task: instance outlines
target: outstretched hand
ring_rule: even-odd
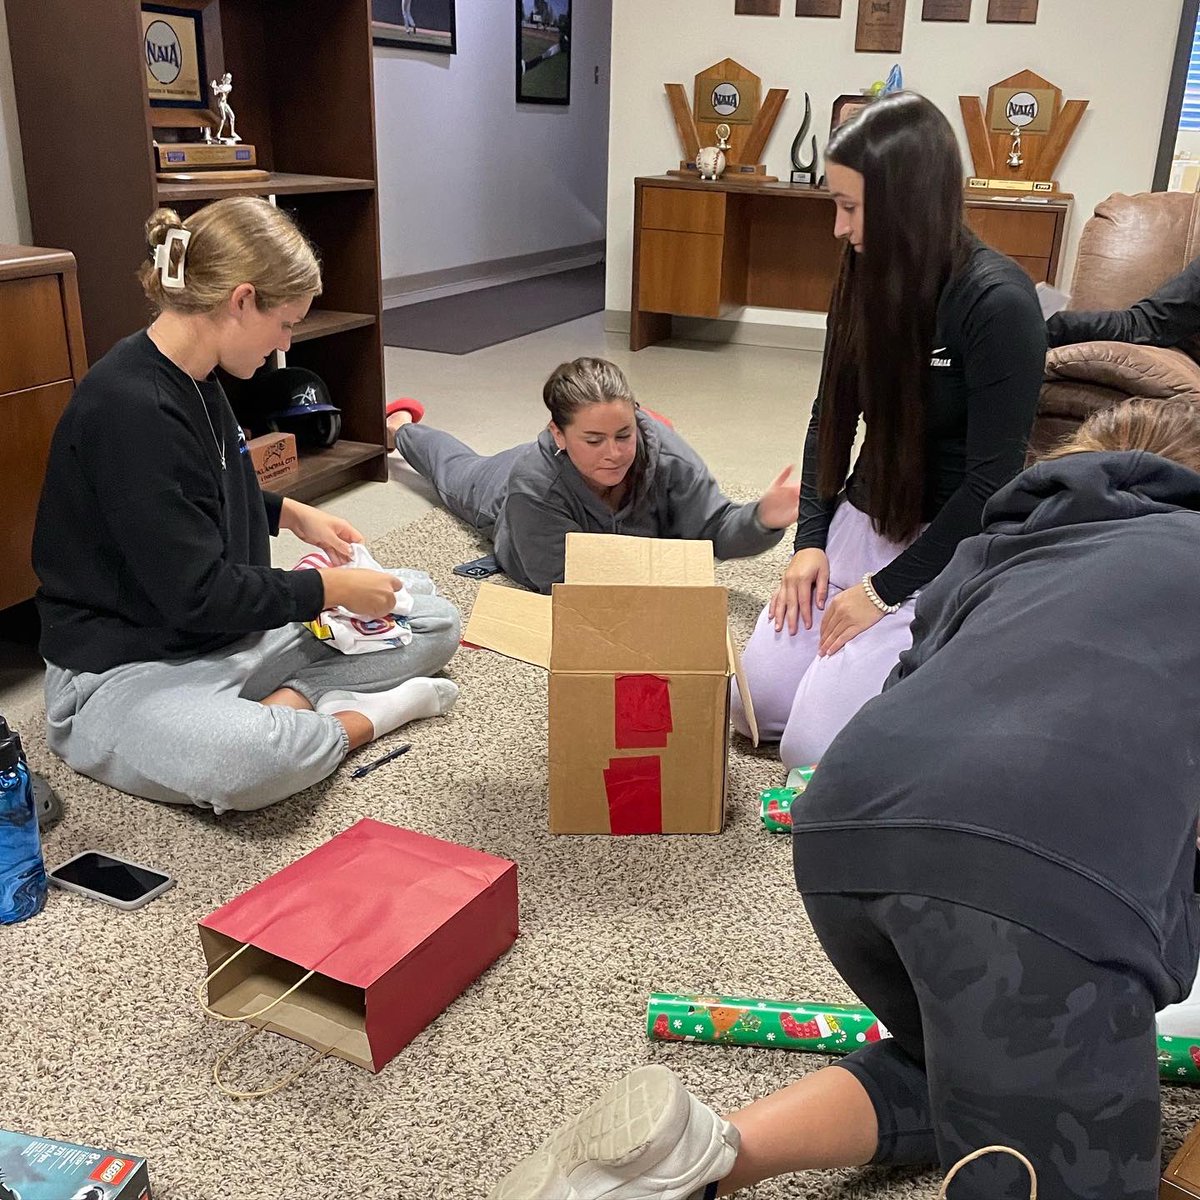
[[[758,502],[757,511],[759,519],[765,527],[772,529],[784,529],[797,520],[801,487],[800,479],[790,480],[794,465],[789,464],[776,478]]]
[[[284,500],[280,520],[281,527],[289,529],[302,541],[323,550],[334,564],[342,564],[349,561],[352,553],[351,545],[365,540],[355,527],[342,518],[288,498]]]

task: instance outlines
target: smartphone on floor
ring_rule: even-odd
[[[171,888],[176,883],[172,877],[152,868],[97,851],[89,850],[81,853],[48,872],[48,880],[59,887],[128,910],[139,908]]]

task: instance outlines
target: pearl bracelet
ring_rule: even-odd
[[[901,604],[886,604],[878,594],[873,586],[871,573],[865,573],[862,578],[862,584],[869,600],[883,614],[893,614],[901,609]]]

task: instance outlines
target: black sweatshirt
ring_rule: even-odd
[[[939,302],[926,389],[924,519],[930,525],[909,547],[873,576],[873,586],[885,604],[898,603],[925,586],[945,567],[961,539],[978,533],[985,502],[1021,470],[1042,384],[1046,347],[1045,325],[1032,281],[1012,260],[976,240],[965,267],[946,284]],[[795,549],[824,548],[837,499],[823,500],[818,494],[818,433],[822,399],[818,394],[804,445],[802,489]],[[846,498],[860,511],[871,513],[867,483],[857,466],[846,483]]]
[[[144,331],[122,340],[87,373],[65,410],[53,438],[33,543],[33,564],[41,583],[37,598],[42,623],[41,652],[46,661],[63,668],[98,673],[127,662],[180,659],[217,649],[247,634],[315,617],[323,605],[323,583],[316,571],[289,572],[270,568],[268,536],[278,531],[282,500],[261,491],[240,428],[216,380],[197,383],[160,353]],[[218,443],[224,438],[227,470],[221,470]]]
[[[988,503],[985,533],[962,542],[951,564],[917,600],[913,647],[904,653],[881,695],[870,700],[833,741],[793,816],[795,877],[802,892],[912,893],[960,903],[1019,923],[1095,962],[1123,965],[1145,977],[1160,1007],[1188,993],[1200,951],[1200,911],[1193,891],[1200,776],[1200,474],[1156,456],[1128,451],[1077,454],[1029,468]]]
[[[1160,347],[1174,347],[1189,337],[1200,333],[1200,259],[1196,259],[1149,297],[1124,310],[1100,311],[1062,311],[1049,318],[1047,325],[1050,347],[1093,341],[1113,341]]]

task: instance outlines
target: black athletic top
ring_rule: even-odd
[[[1063,312],[1053,315],[1047,323],[1050,347],[1090,341],[1114,341],[1161,347],[1174,347],[1189,337],[1200,334],[1200,259],[1196,259],[1151,296],[1124,310]]]
[[[318,572],[271,569],[268,536],[278,531],[282,500],[260,489],[240,428],[216,380],[197,383],[164,356],[143,330],[121,341],[86,374],[65,410],[53,438],[33,543],[33,564],[41,583],[37,598],[42,627],[40,650],[45,660],[64,669],[100,673],[126,662],[188,658],[224,646],[247,634],[315,617],[323,605],[323,584]],[[221,470],[219,444],[224,439],[227,470]]]
[[[948,563],[961,539],[979,533],[984,503],[1021,471],[1043,379],[1047,332],[1032,281],[1016,263],[972,237],[974,244],[965,267],[947,283],[939,302],[926,391],[924,518],[930,524],[912,544],[872,578],[874,587],[885,603],[898,603],[929,583]],[[838,499],[824,500],[818,495],[818,432],[822,397],[817,396],[804,447],[802,491],[794,549],[824,548]],[[844,496],[861,511],[871,513],[868,483],[856,464],[847,482]]]

